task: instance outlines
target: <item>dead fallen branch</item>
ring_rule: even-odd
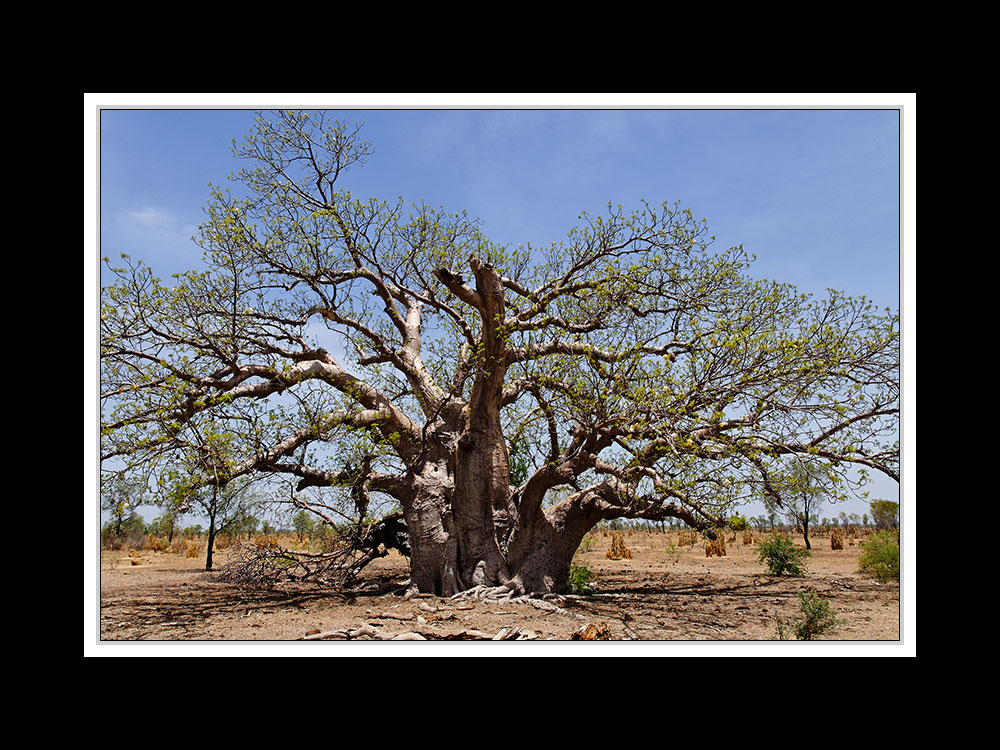
[[[406,621],[410,621],[416,619],[416,615],[412,613],[403,613],[384,612],[380,613],[366,614],[371,619],[388,619]]]

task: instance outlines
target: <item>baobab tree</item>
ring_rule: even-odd
[[[232,150],[248,164],[233,175],[241,194],[213,188],[197,240],[205,252],[205,267],[161,284],[148,266],[128,259],[107,266],[117,278],[101,292],[102,454],[125,468],[168,465],[175,449],[198,449],[191,437],[203,423],[224,427],[228,457],[191,481],[219,488],[244,475],[293,479],[293,502],[334,523],[333,507],[366,527],[365,539],[397,540],[410,559],[411,591],[448,595],[480,586],[529,594],[563,590],[571,559],[585,533],[605,518],[678,519],[711,535],[752,492],[749,488],[786,456],[803,455],[850,482],[873,470],[898,479],[899,315],[837,292],[817,300],[786,285],[749,276],[752,259],[741,247],[715,251],[705,225],[678,204],[641,205],[631,214],[611,204],[604,216],[584,215],[564,242],[543,248],[497,246],[463,213],[355,198],[343,183],[371,152],[356,129],[320,113],[280,112],[258,116],[251,132]],[[376,498],[390,498],[399,512],[372,516]]]

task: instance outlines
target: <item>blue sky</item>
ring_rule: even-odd
[[[376,149],[368,164],[349,173],[344,183],[358,196],[426,202],[479,217],[488,236],[497,242],[542,245],[564,239],[582,210],[599,212],[611,201],[631,210],[643,199],[655,204],[678,201],[705,220],[720,247],[740,244],[757,256],[756,274],[796,284],[801,290],[820,293],[828,287],[868,296],[883,306],[898,307],[900,282],[900,112],[893,110],[519,110],[344,110],[342,119],[365,122],[364,136]],[[227,148],[247,130],[254,113],[248,111],[105,110],[100,115],[100,235],[103,255],[127,252],[173,272],[196,265],[201,252],[189,241],[208,196],[207,183],[222,184],[239,165]]]
[[[741,97],[699,100],[686,109],[639,108],[686,103],[662,99],[606,102],[596,97],[566,109],[548,109],[545,100],[527,96],[483,109],[465,109],[459,100],[442,109],[410,109],[426,105],[418,98],[375,102],[388,109],[346,107],[337,117],[366,123],[362,134],[375,150],[365,167],[354,167],[342,181],[356,196],[424,202],[481,218],[485,233],[496,242],[542,245],[563,240],[583,210],[599,214],[610,201],[630,211],[644,199],[654,204],[678,201],[706,222],[720,248],[739,244],[758,257],[754,274],[795,284],[800,290],[819,294],[832,287],[894,309],[901,306],[901,115],[897,107],[907,99],[897,95],[878,100],[863,96],[834,101],[820,109],[802,109],[794,97],[775,110]],[[85,240],[89,251],[97,236],[100,247],[85,256],[85,273],[95,273],[97,257],[125,252],[150,263],[162,278],[198,265],[201,251],[190,241],[208,196],[208,182],[222,185],[239,164],[227,150],[248,129],[254,113],[248,109],[93,109],[97,106],[213,106],[199,96],[164,103],[118,95],[100,96],[85,113],[95,133],[85,145],[98,158],[97,224]],[[250,105],[323,105],[323,99],[290,95]],[[882,497],[899,498],[894,484],[879,484]]]

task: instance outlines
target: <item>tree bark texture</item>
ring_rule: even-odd
[[[417,492],[405,511],[412,551],[411,587],[420,592],[449,595],[477,586],[502,586],[522,592],[547,593],[565,589],[571,560],[584,535],[602,517],[599,509],[583,497],[574,497],[545,513],[540,504],[546,490],[566,477],[557,471],[544,472],[528,502],[518,505],[512,496],[508,447],[500,420],[507,364],[506,340],[499,324],[504,318],[504,290],[496,270],[474,257],[469,261],[476,280],[475,291],[463,286],[456,276],[442,275],[442,279],[478,307],[482,327],[474,381],[469,402],[454,419],[453,429],[459,432],[452,455],[425,461],[420,474],[414,478]]]

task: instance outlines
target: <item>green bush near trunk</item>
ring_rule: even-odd
[[[584,596],[594,593],[594,588],[589,584],[593,577],[593,573],[585,566],[571,565],[568,582],[568,588],[572,593]]]

